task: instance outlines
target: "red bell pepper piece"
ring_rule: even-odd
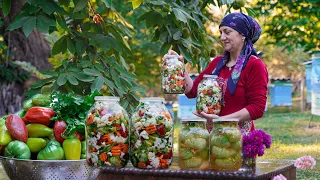
[[[47,126],[51,123],[50,122],[51,117],[55,115],[55,113],[52,109],[44,107],[32,107],[26,112],[25,117],[26,120],[33,123],[37,123],[42,124]]]

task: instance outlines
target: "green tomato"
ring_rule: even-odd
[[[82,141],[81,144],[81,154],[86,154],[86,141]]]
[[[15,140],[16,141],[11,141],[6,147],[4,151],[4,156],[7,157],[21,159],[30,159],[31,155],[30,149],[28,147],[24,142],[19,141]]]
[[[64,159],[64,151],[59,142],[55,140],[50,140],[52,141],[49,141],[44,149],[43,149],[38,153],[37,158],[39,160],[60,160]]]
[[[45,148],[46,144],[46,140],[42,138],[28,138],[27,142],[26,143],[29,148],[31,152],[36,153],[40,151],[44,148]]]
[[[81,154],[80,159],[86,159],[86,154]]]
[[[233,149],[222,148],[217,146],[212,146],[211,149],[211,154],[216,158],[226,158],[232,156],[236,154],[236,151]]]
[[[189,168],[196,168],[201,166],[202,164],[202,159],[199,157],[193,157],[193,158],[185,160],[184,161],[185,166]]]

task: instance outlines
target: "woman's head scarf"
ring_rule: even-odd
[[[224,17],[219,27],[223,26],[227,26],[235,30],[244,36],[245,40],[244,45],[239,57],[237,59],[235,66],[229,79],[227,85],[230,93],[233,94],[235,91],[242,69],[246,66],[247,62],[251,55],[257,55],[253,45],[259,38],[261,33],[261,28],[259,24],[251,17],[242,13],[231,13]],[[225,51],[215,70],[213,72],[214,75],[218,75],[223,67],[228,61],[230,57],[230,53],[227,51]]]

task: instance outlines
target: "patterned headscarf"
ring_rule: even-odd
[[[259,38],[261,33],[261,28],[259,24],[251,17],[242,13],[231,13],[224,17],[219,27],[223,26],[227,26],[237,31],[241,34],[246,38],[244,44],[244,45],[239,57],[237,59],[235,66],[229,79],[228,80],[227,87],[232,95],[235,91],[242,69],[246,66],[247,62],[251,55],[257,55],[253,45]],[[213,72],[214,75],[219,75],[220,71],[223,67],[228,61],[230,57],[230,53],[228,51],[224,51],[222,59],[218,62],[216,69]]]

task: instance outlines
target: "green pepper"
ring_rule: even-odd
[[[15,113],[15,114],[19,116],[21,118],[23,118],[25,116],[26,112],[27,111],[21,110]]]
[[[23,109],[24,111],[28,111],[32,106],[33,108],[32,99],[31,98],[29,99],[25,101],[24,101],[23,105]]]
[[[62,146],[65,153],[65,156],[66,160],[79,160],[81,155],[81,142],[80,140],[75,138],[70,138],[72,139],[68,139],[64,140]]]
[[[38,94],[33,97],[32,98],[32,104],[35,106],[48,107],[50,105],[51,99],[50,94]]]
[[[28,146],[31,152],[36,153],[40,151],[44,148],[45,148],[46,144],[46,140],[42,138],[28,138],[27,142],[26,143]]]
[[[86,154],[86,141],[81,141],[81,154]]]
[[[44,125],[40,124],[32,123],[33,124],[29,124],[26,126],[28,133],[29,137],[49,137],[52,133],[53,132],[52,128],[50,128]]]
[[[59,142],[55,140],[51,140],[46,146],[45,148],[38,153],[37,158],[39,160],[62,160],[64,157],[64,151]]]
[[[80,159],[86,159],[86,154],[81,154]]]
[[[9,144],[9,142],[13,141],[12,140],[11,136],[7,129],[5,125],[0,125],[0,145],[1,145],[5,146]]]
[[[21,159],[30,159],[31,155],[30,149],[28,147],[25,143],[17,140],[13,141],[11,141],[6,147],[4,151],[4,156],[7,157]]]

